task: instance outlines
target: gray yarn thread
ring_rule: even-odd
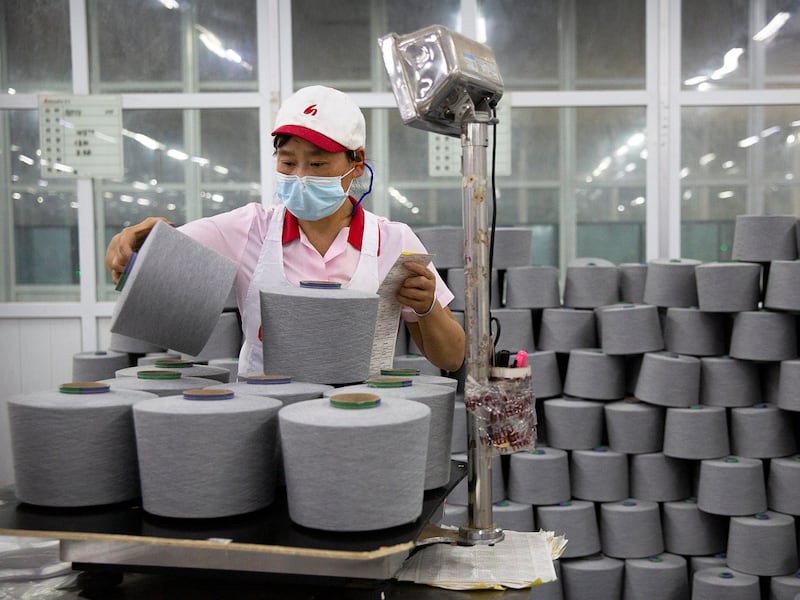
[[[626,559],[625,564],[624,589],[624,598],[646,598],[650,600],[673,598],[690,598],[687,566],[687,562],[684,557],[666,553],[662,553],[655,556],[644,558]]]
[[[600,555],[596,557],[590,557],[579,560],[561,562],[563,588],[568,591],[568,600],[596,600],[600,598],[622,598],[623,586],[624,561],[612,557]]]
[[[116,371],[115,377],[137,377],[139,372],[144,371],[179,371],[183,377],[197,377],[214,380],[224,384],[230,382],[230,371],[224,368],[198,364],[194,364],[189,361],[179,361],[168,366],[159,366],[156,364],[124,368]]]
[[[695,356],[716,356],[724,354],[727,350],[725,343],[724,323],[722,315],[702,311],[692,308],[683,308],[673,307],[667,309],[663,327],[663,333],[666,351]]]
[[[800,496],[797,492],[800,487],[800,454],[792,457],[772,459],[769,464],[769,473],[767,483],[767,496],[769,508],[781,513],[800,516]]]
[[[538,349],[567,353],[575,348],[591,348],[597,346],[595,319],[594,311],[564,308],[545,308],[542,313],[541,326],[538,343]]]
[[[570,471],[570,478],[572,494],[575,498],[597,502],[607,502],[621,500],[629,496],[629,472],[627,456],[602,447],[594,450],[575,450],[571,452]]]
[[[700,375],[700,363],[699,358],[665,352],[657,352],[644,354],[635,389],[635,396],[640,399],[651,404],[672,407],[687,407],[699,403]]]
[[[211,359],[220,358],[238,357],[241,349],[243,338],[241,326],[238,313],[234,312],[223,312],[220,316],[212,330],[208,340],[199,353],[190,358],[200,361],[207,361]]]
[[[606,555],[618,558],[642,558],[659,554],[664,551],[663,536],[658,502],[628,499],[617,502],[607,502],[600,505],[600,528],[603,551]]]
[[[700,402],[704,405],[714,406],[733,407],[751,406],[761,402],[761,393],[758,367],[756,363],[727,357],[704,357],[700,359],[701,365],[701,379]]]
[[[493,267],[499,269],[506,269],[510,267],[526,266],[531,263],[532,232],[531,228],[515,227],[496,227],[495,232],[493,262]]]
[[[592,308],[615,303],[619,301],[619,275],[618,268],[614,265],[607,266],[591,261],[586,264],[578,264],[570,263],[566,270],[563,303],[565,307],[580,308]]]
[[[260,292],[263,339],[263,359],[264,373],[277,373],[286,374],[297,380],[332,385],[364,381],[368,376],[379,300],[376,294],[343,288],[327,289],[287,286]]]
[[[760,600],[761,596],[758,577],[740,572],[736,572],[728,568],[711,567],[695,571],[693,578],[693,597],[700,598],[723,598],[727,600]]]
[[[790,516],[771,511],[742,517],[733,516],[730,520],[727,551],[727,563],[730,568],[753,575],[768,576],[786,575],[795,572],[799,566],[796,534],[794,519]]]
[[[695,269],[698,297],[698,306],[703,311],[727,313],[755,310],[761,297],[760,283],[762,267],[757,263],[724,263],[712,262],[699,265]]]
[[[764,311],[746,311],[735,314],[734,318],[730,344],[730,356],[747,360],[778,361],[792,359],[798,357],[796,319],[793,315],[781,313]]]
[[[115,351],[124,353],[139,354],[156,353],[165,350],[165,347],[160,345],[141,340],[135,337],[123,335],[115,332],[110,333],[109,349]]]
[[[464,227],[448,226],[433,227],[416,229],[415,233],[429,253],[434,254],[437,268],[442,269],[458,268],[464,266]]]
[[[552,447],[567,450],[591,449],[597,447],[601,444],[603,432],[603,403],[594,401],[568,398],[554,398],[543,401],[545,428],[547,432],[548,445]]]
[[[515,531],[534,531],[534,510],[531,504],[515,502],[506,499],[493,503],[493,518],[496,526],[504,530]]]
[[[452,292],[454,297],[448,306],[451,310],[456,310],[461,311],[465,310],[465,272],[463,267],[448,269],[446,273],[446,282],[448,287]],[[490,284],[491,288],[491,302],[490,309],[501,308],[501,292],[499,274],[498,269],[492,269]]]
[[[500,335],[497,344],[498,349],[533,351],[536,349],[534,340],[532,314],[529,309],[505,309],[501,308],[490,310],[491,317],[499,322],[500,328]]]
[[[464,453],[468,452],[468,443],[467,424],[466,407],[462,399],[457,399],[454,404],[454,411],[450,450],[451,454]]]
[[[793,260],[798,257],[796,225],[797,217],[790,215],[737,215],[736,217],[732,250],[732,259],[751,262],[769,262],[773,260]]]
[[[277,413],[281,405],[280,401],[261,397],[234,395],[232,399],[210,400],[187,400],[182,396],[172,396],[139,402],[133,409],[141,479],[143,508],[148,512],[160,516],[184,518],[214,518],[242,514],[266,507],[274,500],[276,480]]]
[[[571,396],[587,399],[604,400],[615,400],[625,397],[625,365],[623,357],[604,354],[601,349],[593,348],[573,349],[570,353],[564,384],[564,393]]]
[[[536,309],[561,306],[561,297],[559,285],[559,271],[556,267],[548,266],[530,266],[510,267],[505,271],[505,306],[509,308],[521,308]]]
[[[335,388],[330,385],[291,381],[284,383],[253,383],[246,381],[242,381],[224,385],[225,388],[244,395],[273,398],[282,401],[283,406],[306,400],[320,398],[327,393],[334,392]]]
[[[542,447],[526,452],[518,452],[510,455],[507,492],[508,499],[516,502],[539,505],[555,504],[569,500],[571,495],[569,464],[568,455],[564,450]]]
[[[797,449],[792,418],[790,413],[784,412],[775,406],[766,404],[760,404],[752,407],[734,408],[730,410],[730,422],[731,450],[734,455],[752,458],[769,458],[786,456],[794,453]],[[769,436],[763,433],[769,431]]]
[[[233,262],[163,222],[157,222],[137,254],[114,308],[111,326],[111,332],[134,337],[191,355],[198,354],[206,344],[216,324],[232,285],[237,268]]]
[[[767,510],[767,504],[762,461],[743,457],[727,457],[723,459],[710,459],[701,461],[697,490],[698,506],[700,510],[713,514],[734,516],[755,514]]]
[[[73,355],[72,360],[72,381],[79,382],[97,381],[102,379],[113,378],[116,371],[131,365],[131,361],[130,356],[126,353],[117,352],[112,350],[106,351],[98,351],[80,352]]]
[[[571,500],[548,506],[536,506],[536,521],[541,529],[554,532],[558,535],[564,535],[569,541],[561,557],[566,559],[592,555],[601,551],[600,538],[594,503],[580,500]]]
[[[619,293],[621,302],[640,304],[644,303],[644,292],[647,273],[647,265],[644,263],[623,263],[619,265],[620,281],[620,291]]]
[[[388,528],[413,521],[420,516],[422,508],[427,440],[429,435],[430,409],[421,403],[393,398],[382,398],[378,407],[363,409],[339,409],[331,406],[329,397],[301,402],[284,407],[279,415],[290,518],[296,523],[311,528],[332,531],[361,531]]]
[[[450,478],[450,461],[456,394],[454,389],[439,385],[412,382],[408,387],[372,387],[367,384],[347,386],[325,391],[324,396],[329,398],[333,395],[343,393],[367,393],[376,394],[383,398],[395,398],[418,402],[430,408],[430,420],[425,467],[424,490],[437,488],[447,484]]]
[[[550,398],[558,396],[562,394],[563,388],[555,351],[549,350],[542,350],[534,352],[527,353],[527,360],[532,372],[532,389],[535,398],[540,399]]]
[[[604,412],[606,431],[609,447],[614,451],[626,454],[642,454],[662,451],[663,443],[665,412],[664,408],[626,399],[604,405]]]
[[[771,262],[764,303],[765,308],[780,310],[800,311],[800,261],[780,261],[776,260]]]
[[[49,390],[12,397],[8,401],[9,424],[17,497],[20,501],[43,506],[66,507],[80,507],[115,503],[135,499],[140,493],[134,427],[131,408],[134,404],[152,398],[151,394],[130,390],[85,394],[69,394]]]
[[[676,259],[654,259],[649,262],[645,284],[644,303],[661,307],[689,307],[698,305],[695,267],[701,264],[698,260],[682,258]]]
[[[594,310],[597,317],[600,345],[604,352],[611,355],[631,355],[657,351],[664,348],[664,342],[657,307],[650,305],[614,305]]]
[[[109,385],[112,390],[133,390],[145,392],[159,397],[163,397],[181,394],[186,390],[191,389],[198,389],[213,386],[218,386],[220,382],[207,378],[182,376],[177,379],[143,379],[136,377],[120,377],[101,380],[100,383],[105,383]]]
[[[660,452],[645,454],[638,454],[630,456],[630,480],[631,496],[638,499],[660,502],[667,502],[677,500],[688,497],[691,491],[690,487],[691,475],[689,462],[667,456]]]
[[[721,407],[696,405],[689,408],[667,408],[664,431],[664,454],[670,457],[699,460],[723,457],[730,452],[730,446],[726,410]]]
[[[704,512],[699,510],[696,499],[692,498],[681,501],[665,502],[662,507],[662,520],[665,548],[668,552],[685,555],[709,555],[725,551],[727,542],[727,528],[728,522],[725,517]]]
[[[491,495],[494,502],[506,498],[506,488],[500,454],[494,454],[491,460]],[[468,494],[468,479],[465,477],[456,485],[447,497],[447,501],[459,505],[469,505]],[[468,463],[468,458],[466,452],[451,455],[452,460]]]

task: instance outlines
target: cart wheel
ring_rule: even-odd
[[[77,577],[76,584],[79,589],[86,591],[95,591],[114,587],[122,583],[124,577],[124,573],[120,571],[111,570],[81,571]]]

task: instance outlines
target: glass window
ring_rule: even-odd
[[[0,48],[2,58],[2,93],[34,93],[71,90],[71,49],[69,33],[69,0],[6,0],[0,4],[0,21],[3,32],[4,48]]]
[[[294,0],[292,4],[293,66],[295,89],[313,84],[332,85],[340,89],[354,91],[389,90],[389,82],[378,54],[377,39],[391,31],[402,35],[433,24],[438,24],[458,29],[459,0],[442,0],[435,2],[424,0],[408,0],[401,2],[384,0],[366,3],[353,0],[333,2],[326,0]]]
[[[645,2],[641,0],[607,0],[603,2],[577,0],[573,3],[556,0],[540,0],[536,2],[525,0],[480,0],[480,13],[485,21],[486,43],[493,49],[506,87],[510,89],[620,89],[643,88],[645,83]]]
[[[156,0],[91,0],[89,4],[90,41],[92,89],[96,92],[155,91],[170,92],[256,89],[256,9],[254,0],[184,0],[178,1]],[[147,44],[141,43],[146,33]]]

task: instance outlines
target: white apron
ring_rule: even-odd
[[[246,295],[242,317],[242,324],[245,340],[239,356],[238,371],[240,375],[263,374],[263,354],[262,343],[258,336],[261,320],[260,291],[290,284],[286,278],[283,262],[283,252],[282,237],[285,207],[277,206],[272,216],[256,268]],[[349,282],[341,287],[373,293],[377,291],[379,286],[378,263],[378,223],[374,214],[364,210],[365,219],[360,259]]]

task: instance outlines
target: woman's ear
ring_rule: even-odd
[[[360,177],[364,173],[365,169],[364,165],[365,157],[365,152],[363,148],[359,148],[361,149],[356,150],[356,160],[354,163],[354,177]]]

